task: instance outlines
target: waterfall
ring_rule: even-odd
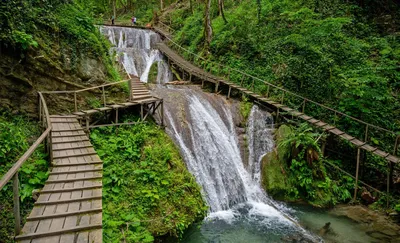
[[[273,118],[270,114],[266,112],[261,110],[256,104],[252,108],[248,121],[247,128],[247,136],[249,151],[249,169],[252,176],[252,179],[258,183],[261,183],[261,159],[266,153],[271,152],[274,146],[273,134],[272,133],[274,126],[273,122]]]
[[[156,33],[150,30],[139,29],[119,27],[101,26],[100,31],[105,35],[112,45],[111,52],[116,54],[117,60],[125,66],[127,72],[131,75],[139,77],[141,81],[147,83],[151,67],[156,63],[158,73],[156,83],[163,84],[172,80],[172,73],[168,66],[168,65],[163,56],[155,47],[156,43],[160,42],[161,40],[160,36]]]
[[[247,170],[243,164],[236,128],[237,120],[236,111],[232,104],[218,95],[204,93],[200,88],[174,87],[167,87],[158,85],[153,92],[159,97],[164,99],[164,114],[167,132],[179,147],[182,155],[189,170],[195,177],[197,182],[201,185],[203,194],[209,206],[208,220],[221,220],[228,223],[235,222],[244,222],[262,232],[271,232],[279,237],[286,234],[300,234],[308,241],[318,241],[311,236],[291,217],[287,208],[271,199],[261,187],[261,157],[272,150],[274,145],[272,136],[273,122],[272,116],[255,105],[252,109],[247,126],[247,137],[249,152],[249,165]],[[157,83],[164,84],[172,80],[172,73],[162,54],[154,48],[156,43],[162,40],[157,34],[149,30],[115,27],[101,27],[101,31],[110,41],[113,46],[111,50],[117,54],[117,58],[125,67],[128,73],[140,77],[141,82],[147,82],[151,67],[155,62],[158,66]]]
[[[204,93],[199,89],[180,87],[159,87],[154,91],[157,96],[164,98],[165,119],[167,132],[175,141],[179,147],[189,170],[195,177],[202,188],[204,196],[210,208],[208,220],[221,219],[226,221],[239,220],[250,221],[254,220],[262,224],[269,229],[284,229],[290,232],[301,232],[306,235],[305,231],[289,215],[284,207],[268,197],[260,185],[260,163],[262,156],[273,149],[273,139],[272,134],[273,120],[270,114],[263,111],[257,106],[253,107],[249,118],[247,135],[249,142],[251,166],[250,172],[245,169],[240,152],[240,147],[235,127],[235,120],[232,108],[226,100],[220,96]]]

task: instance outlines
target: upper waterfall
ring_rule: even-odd
[[[142,82],[148,82],[149,73],[153,64],[157,63],[158,72],[157,79],[157,83],[164,83],[172,81],[172,73],[162,54],[155,48],[156,43],[160,42],[161,40],[160,36],[153,31],[149,30],[123,27],[103,26],[100,29],[102,33],[106,36],[112,45],[111,51],[116,53],[116,57],[120,63],[122,63],[129,74],[139,77]]]

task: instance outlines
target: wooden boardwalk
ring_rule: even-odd
[[[400,158],[397,157],[368,144],[350,135],[327,123],[309,116],[295,109],[293,109],[271,99],[260,95],[232,82],[223,79],[207,72],[198,67],[195,66],[186,60],[170,48],[164,43],[157,43],[157,48],[175,64],[187,72],[191,76],[193,75],[201,79],[215,84],[216,85],[215,89],[217,93],[219,85],[225,85],[229,87],[228,97],[230,96],[231,88],[236,89],[261,103],[274,108],[275,110],[284,112],[294,117],[297,117],[323,130],[341,138],[353,144],[360,149],[365,150],[385,159],[390,162],[395,163],[400,162]]]
[[[44,188],[40,191],[40,195],[22,230],[21,234],[16,237],[16,242],[83,242],[98,243],[102,242],[102,162],[90,143],[89,139],[78,122],[76,116],[49,116],[53,130],[51,135],[52,147],[52,169]]]
[[[107,111],[114,110],[118,111],[118,109],[125,108],[138,105],[145,106],[149,109],[149,107],[156,107],[156,103],[162,103],[162,99],[152,96],[150,92],[146,86],[140,81],[138,77],[133,77],[131,80],[131,94],[132,100],[123,103],[113,104],[109,104],[103,107],[86,110],[76,111],[71,114],[75,115],[80,118],[86,118],[91,115],[95,113]],[[116,123],[118,120],[116,118]]]

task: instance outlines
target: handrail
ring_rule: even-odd
[[[302,96],[278,86],[261,79],[250,74],[244,72],[240,70],[218,63],[214,61],[210,61],[196,54],[181,46],[177,43],[167,36],[165,36],[166,39],[179,48],[188,53],[206,62],[218,65],[219,67],[223,67],[228,68],[229,71],[234,71],[248,77],[261,82],[267,85],[280,90],[296,97],[302,99],[306,102],[309,102],[326,109],[341,115],[370,127],[376,128],[378,130],[382,131],[387,132],[394,135],[398,135],[399,134],[393,131],[373,124],[366,122],[342,112],[329,107],[325,105],[319,103],[308,98]]]
[[[38,147],[46,138],[48,136],[52,129],[51,127],[48,127],[36,141],[24,154],[12,167],[2,178],[0,181],[0,190],[8,183],[17,172],[20,168],[29,158]]]
[[[51,137],[48,135],[51,133],[52,129],[50,118],[46,102],[41,92],[38,92],[39,96],[39,117],[41,121],[43,118],[43,125],[46,129],[41,135],[20,158],[6,173],[0,180],[0,190],[2,190],[7,183],[13,178],[13,203],[14,207],[13,211],[15,222],[15,235],[19,235],[21,228],[20,200],[19,193],[19,182],[18,171],[21,167],[30,157],[43,141],[48,137],[48,142],[50,157],[52,160]],[[45,118],[47,122],[44,122]]]
[[[168,29],[172,31],[172,33],[176,31],[171,27],[161,21],[156,22],[159,23],[163,26],[168,28]]]
[[[48,128],[52,129],[51,122],[50,123],[50,118],[48,109],[47,104],[42,94],[42,92],[38,92],[40,99],[41,105],[43,105],[43,110],[45,114],[46,118],[47,128]]]
[[[90,90],[106,87],[118,84],[129,81],[131,79],[126,79],[128,80],[124,80],[116,82],[105,84],[97,86],[87,88],[78,90],[64,91],[41,91],[42,94],[63,94],[74,93],[78,93]]]

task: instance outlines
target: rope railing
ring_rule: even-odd
[[[45,100],[42,94],[39,91],[39,119],[41,123],[45,130],[41,135],[9,170],[6,173],[0,180],[0,191],[4,188],[6,184],[12,180],[13,196],[13,211],[15,222],[15,236],[19,234],[21,230],[21,216],[20,209],[19,180],[18,171],[31,156],[40,145],[44,141],[47,139],[47,144],[51,159],[51,136],[48,136],[51,134],[52,128],[49,114]]]

